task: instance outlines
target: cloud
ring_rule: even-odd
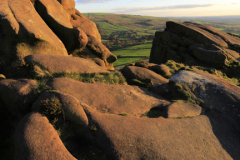
[[[189,9],[193,8],[208,7],[218,5],[216,4],[188,4],[190,5],[186,4],[188,5],[179,5],[165,6],[149,7],[133,8],[118,8],[115,9],[114,8],[115,12],[120,13],[128,13],[142,11],[156,10],[160,10],[175,9]]]
[[[76,0],[76,3],[82,4],[93,3],[106,3],[110,1],[119,1],[117,0]]]

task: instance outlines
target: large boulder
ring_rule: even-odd
[[[69,152],[65,147],[58,135],[56,130],[54,128],[49,122],[47,118],[39,113],[35,112],[32,112],[25,116],[19,123],[16,129],[15,134],[15,155],[14,159],[17,160],[24,160],[28,159],[33,160],[38,160],[43,159],[54,160],[58,159],[61,160],[76,160]]]
[[[94,63],[93,61],[85,59],[78,57],[65,56],[47,55],[42,55],[38,54],[40,55],[30,55],[24,58],[27,64],[33,67],[33,71],[35,75],[40,76],[44,76],[48,74],[61,73],[65,72],[68,73],[75,73],[73,72],[82,73],[86,73],[84,72],[91,73],[104,72],[108,72],[107,70]]]
[[[188,65],[197,65],[207,67],[221,68],[228,67],[233,62],[238,62],[239,58],[239,50],[240,38],[230,35],[208,26],[189,22],[179,23],[170,21],[166,23],[166,28],[164,31],[160,31],[156,32],[151,51],[150,58],[149,62],[159,64],[165,63],[169,60],[173,60],[177,62],[184,63]]]
[[[67,78],[55,78],[47,82],[47,83],[52,89],[57,90],[65,94],[68,94],[74,96],[81,102],[85,103],[90,106],[99,110],[106,113],[117,114],[126,113],[131,115],[140,116],[144,114],[151,109],[157,107],[164,107],[171,103],[158,96],[150,92],[143,90],[136,86],[122,85],[111,85],[100,83],[85,83]]]
[[[201,43],[205,45],[209,45],[214,44],[225,47],[228,47],[228,44],[220,37],[216,35],[201,28],[200,28],[192,23],[188,22],[182,23],[172,22],[170,21],[166,23],[166,31],[172,32],[178,35],[185,37],[190,37],[196,42]]]
[[[190,103],[187,103],[179,101],[180,102],[174,102],[168,106],[166,116],[169,118],[182,118],[193,117],[197,116],[201,114],[202,108],[198,105]]]
[[[176,91],[183,92],[187,91],[188,92],[187,96],[190,96],[187,98],[190,98],[194,100],[202,106],[208,109],[212,109],[215,110],[228,114],[232,116],[237,116],[240,112],[240,87],[235,85],[231,82],[227,81],[216,76],[199,70],[195,70],[198,72],[188,71],[180,71],[171,77],[170,81],[172,86],[173,90],[175,89]]]
[[[0,3],[0,42],[1,64],[1,69],[3,70],[3,66],[8,65],[14,61],[19,60],[28,55],[35,54],[48,54],[63,55],[67,55],[67,51],[63,44],[59,39],[46,24],[39,15],[36,11],[31,1],[27,0],[2,0]]]
[[[155,84],[161,85],[164,84],[168,83],[169,80],[154,72],[145,68],[134,66],[125,66],[121,71],[124,76],[125,76],[127,81],[128,81],[130,84],[132,80],[136,79],[146,83]]]
[[[175,119],[169,118],[166,119],[162,117],[156,118],[139,118],[132,116],[124,116],[105,114],[101,113],[90,108],[86,107],[85,109],[91,117],[92,123],[97,126],[96,133],[96,139],[98,143],[105,151],[108,155],[109,159],[135,159],[133,160],[146,159],[156,160],[163,159],[223,159],[236,159],[239,155],[239,145],[240,143],[239,132],[234,125],[231,124],[231,120],[224,116],[216,112],[211,113],[207,115],[203,115],[190,118]]]

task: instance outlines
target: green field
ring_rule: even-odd
[[[114,62],[114,67],[120,67],[130,63],[135,62],[142,60],[148,60],[149,58],[152,45],[152,42],[147,42],[147,43],[139,45],[128,47],[119,50],[113,51],[112,52],[113,54],[117,56],[121,55],[123,57],[118,58],[116,62]]]

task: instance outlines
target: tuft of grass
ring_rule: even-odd
[[[130,79],[132,80],[128,83],[131,85],[136,85],[142,87],[147,90],[148,90],[148,89],[152,84],[149,82],[143,82],[137,79]]]
[[[185,65],[182,63],[178,63],[172,60],[169,60],[164,64],[170,68],[170,72],[173,74],[180,70],[192,70],[189,66]]]
[[[240,76],[236,73],[240,72],[238,71],[240,67],[239,65],[235,65],[235,63],[231,63],[231,67],[229,70],[228,68],[224,70],[220,71],[222,70],[217,70],[213,68],[207,68],[200,66],[194,66],[198,69],[203,71],[217,76],[218,77],[233,83],[237,85],[240,85]],[[233,78],[230,78],[231,77]]]
[[[77,80],[87,83],[94,83],[99,82],[109,84],[122,84],[122,85],[126,84],[125,78],[123,77],[121,73],[117,72],[112,72],[92,73],[78,73],[74,72],[70,73],[62,72],[63,73],[58,73],[52,74],[52,78],[55,77],[66,77]]]
[[[171,97],[172,101],[176,101],[181,100],[187,102],[194,103],[192,104],[197,104],[197,102],[196,101],[192,99],[191,94],[186,90],[184,88],[181,84],[176,83],[172,81],[170,81],[169,84],[169,90],[171,94]]]
[[[123,113],[119,113],[118,115],[123,116],[129,116],[131,115],[125,112],[121,112]]]
[[[54,97],[50,98],[52,99],[47,99],[42,101],[41,104],[41,113],[45,115],[53,126],[54,126],[56,130],[59,129],[61,125],[65,120],[64,109],[63,111],[62,105],[59,100],[58,98]]]

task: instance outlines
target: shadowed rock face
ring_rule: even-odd
[[[159,64],[164,63],[168,60],[172,60],[183,63],[191,65],[198,63],[202,65],[206,65],[217,68],[221,68],[225,66],[228,66],[230,62],[234,61],[238,62],[239,54],[235,53],[239,50],[240,38],[236,37],[220,31],[212,27],[207,26],[188,22],[181,23],[173,22],[167,22],[165,31],[161,32],[156,32],[152,48],[149,62]]]

